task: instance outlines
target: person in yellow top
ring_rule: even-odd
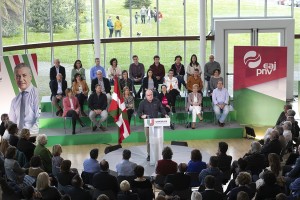
[[[115,36],[116,38],[119,33],[119,37],[121,37],[122,23],[120,20],[119,16],[116,16],[116,20],[114,24],[115,32]]]

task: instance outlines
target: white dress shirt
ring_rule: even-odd
[[[176,77],[172,77],[172,79],[169,78],[169,76],[166,76],[164,80],[164,83],[167,87],[168,92],[170,89],[171,83],[173,88],[174,89],[175,89],[179,91],[178,84],[178,79]]]
[[[25,113],[24,124],[23,128],[31,129],[30,130],[31,133],[38,133],[38,127],[39,107],[39,97],[37,88],[35,88],[31,83],[30,85],[25,91],[27,92],[24,94],[25,102]],[[20,109],[22,96],[22,92],[20,92],[12,101],[9,113],[9,117],[10,121],[15,122],[13,123],[19,124],[20,118]]]

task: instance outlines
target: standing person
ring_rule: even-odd
[[[82,63],[81,60],[77,60],[74,62],[74,66],[71,72],[71,82],[75,81],[74,80],[74,76],[76,73],[80,74],[82,79],[85,80],[86,80],[85,71],[86,70],[82,67]]]
[[[183,84],[186,88],[186,84],[184,80],[185,71],[185,67],[184,66],[181,62],[182,61],[182,57],[179,55],[177,55],[174,60],[176,62],[171,66],[171,70],[172,69],[174,73],[174,78],[175,76],[178,80],[179,91],[181,88],[181,84]]]
[[[110,15],[107,20],[107,26],[109,30],[109,38],[112,38],[112,35],[114,30],[114,26]]]
[[[130,92],[128,85],[127,87],[126,85],[123,89],[123,93],[124,101],[126,108],[127,111],[129,124],[130,124],[131,119],[132,115],[134,112],[134,107],[135,109],[134,103],[134,99]]]
[[[102,92],[101,86],[98,84],[96,84],[95,87],[95,92],[89,96],[88,103],[90,110],[89,117],[93,124],[92,130],[94,131],[99,127],[102,131],[106,131],[106,129],[102,124],[107,118],[108,114],[106,108],[107,110],[107,96],[103,93]],[[102,118],[98,121],[97,122],[96,118],[99,114],[101,117]]]
[[[147,23],[149,23],[150,25],[151,21],[151,12],[152,14],[151,8],[152,7],[148,6],[147,13]]]
[[[116,20],[114,24],[115,32],[115,37],[118,37],[119,34],[119,37],[121,37],[122,23],[120,20],[119,16],[116,16]]]
[[[155,22],[157,22],[157,11],[155,6],[153,9],[153,17]]]
[[[57,110],[56,115],[61,117],[63,113],[63,109],[62,108],[59,104],[59,102],[61,102],[65,95],[64,91],[67,89],[67,81],[62,79],[62,76],[59,72],[56,76],[56,80],[52,80],[50,83],[51,95],[51,101],[52,105],[56,107]]]
[[[209,62],[206,63],[204,67],[204,73],[205,79],[207,82],[207,90],[209,89],[208,86],[209,86],[208,84],[210,80],[210,77],[213,76],[213,73],[215,69],[219,69],[221,73],[221,68],[219,63],[218,62],[214,60],[214,56],[212,53],[209,57]]]
[[[114,76],[117,76],[118,78],[122,78],[122,75],[120,67],[118,66],[118,62],[116,58],[112,58],[110,61],[110,65],[111,65],[108,70],[108,77],[111,84],[112,86],[114,83]]]
[[[164,81],[165,74],[165,70],[164,65],[163,66],[160,62],[160,57],[157,55],[156,55],[153,57],[154,63],[148,68],[152,70],[153,74],[156,78],[158,82],[158,84],[162,84]]]
[[[54,66],[50,68],[50,81],[54,80],[56,79],[56,75],[59,73],[62,74],[63,79],[65,80],[66,76],[65,69],[64,67],[60,65],[60,61],[59,59],[55,59],[54,62]]]
[[[175,106],[176,100],[176,96],[180,95],[178,84],[178,80],[177,78],[172,75],[174,75],[174,71],[171,69],[170,68],[168,75],[169,76],[166,76],[164,80],[164,84],[167,86],[167,90],[171,97],[172,112],[175,113],[176,113]]]
[[[80,112],[80,106],[78,101],[76,97],[74,97],[74,96],[71,89],[69,88],[67,88],[65,92],[66,96],[63,100],[63,106],[64,108],[63,117],[71,117],[72,119],[72,132],[73,136],[75,134],[76,122],[77,121],[79,121],[80,124],[83,128],[85,125],[81,120],[79,116]]]
[[[145,24],[145,20],[147,11],[145,6],[142,6],[141,10],[140,11],[141,19],[141,23],[144,24]]]
[[[202,96],[198,91],[199,86],[196,84],[194,84],[193,87],[193,89],[191,93],[189,93],[188,98],[187,108],[186,109],[192,112],[192,129],[195,129],[196,120],[196,116],[198,116],[199,120],[202,121],[203,119],[201,115],[201,110]]]
[[[88,98],[89,88],[85,80],[84,81],[79,73],[76,73],[74,76],[74,81],[72,87],[72,92],[74,93],[78,100],[80,107],[81,115],[85,117],[87,116],[83,109],[83,106],[86,99]]]
[[[161,22],[163,17],[161,10],[160,12],[159,10],[158,15],[158,22]]]
[[[150,118],[158,118],[158,114],[159,112],[164,116],[168,118],[169,116],[167,115],[165,110],[159,100],[155,98],[153,98],[153,91],[151,90],[147,90],[146,93],[146,99],[143,100],[139,105],[138,112],[138,116],[143,119]],[[147,151],[148,155],[147,157],[147,161],[150,161],[150,152],[149,133],[149,128],[147,127],[145,128],[145,132],[147,147]]]
[[[222,81],[218,81],[217,88],[213,90],[212,99],[213,103],[213,107],[216,117],[218,121],[219,126],[222,127],[225,125],[224,122],[229,112],[229,105],[228,107],[229,99],[229,94],[226,88],[223,87],[223,83]]]
[[[103,78],[104,77],[106,77],[106,73],[104,67],[100,66],[100,60],[99,58],[95,58],[95,63],[96,65],[91,68],[90,71],[90,79],[92,80],[96,78],[97,78],[97,71],[100,70],[101,70]]]
[[[135,12],[135,16],[134,14],[135,20],[135,24],[138,24],[138,16],[139,18],[138,12]]]
[[[33,86],[31,82],[32,80],[32,75],[31,68],[24,63],[19,63],[21,64],[16,65],[14,69],[14,78],[18,87],[20,92],[16,97],[12,99],[9,114],[9,120],[17,124],[19,129],[25,128],[30,129],[30,132],[38,132],[38,127],[39,105],[39,97],[37,88]]]
[[[201,67],[197,60],[197,57],[194,53],[191,57],[190,62],[186,69],[187,75],[188,77],[186,78],[189,78],[189,76],[193,76],[195,68],[196,70],[197,68],[201,77],[202,72]]]
[[[133,85],[140,85],[141,84],[145,74],[145,68],[143,64],[144,63],[139,63],[139,59],[137,55],[134,55],[132,56],[133,62],[129,67],[129,78],[133,81]],[[133,86],[133,90],[134,94],[137,94],[136,96],[140,97],[141,89],[136,93],[135,90],[134,86]]]

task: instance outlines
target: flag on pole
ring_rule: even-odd
[[[112,95],[112,100],[108,110],[110,115],[114,118],[114,122],[116,123],[119,128],[119,144],[121,144],[123,140],[129,136],[130,134],[130,127],[129,123],[128,118],[126,107],[124,101],[123,95],[122,95],[120,86],[119,81],[117,76],[115,76],[114,79],[114,91]]]

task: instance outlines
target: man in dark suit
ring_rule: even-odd
[[[221,200],[223,199],[223,195],[219,192],[218,192],[214,189],[215,187],[215,177],[211,175],[207,175],[205,178],[205,188],[206,188],[202,193],[201,191],[202,197],[202,199],[205,200]]]
[[[107,78],[103,77],[102,71],[100,70],[98,70],[97,73],[97,78],[93,79],[91,83],[91,88],[92,92],[95,92],[95,88],[96,84],[99,84],[101,87],[101,92],[105,94],[106,94],[108,103],[111,101],[111,97],[110,93],[111,87],[109,80]]]
[[[97,189],[101,191],[108,191],[108,190],[112,191],[115,195],[116,196],[119,190],[119,186],[117,180],[118,179],[114,176],[109,174],[109,164],[106,160],[102,160],[100,163],[100,167],[101,171],[93,176],[92,185]]]
[[[54,65],[55,66],[51,67],[50,72],[50,81],[55,80],[56,80],[56,76],[59,72],[62,76],[62,79],[65,80],[66,76],[65,69],[64,67],[60,65],[60,61],[59,59],[55,59],[54,61]]]
[[[65,95],[65,91],[67,88],[67,81],[66,81],[62,78],[62,74],[58,73],[56,76],[56,79],[51,81],[50,83],[51,95],[51,99],[52,105],[56,107],[57,109],[56,115],[58,116],[62,116],[63,111],[62,107],[58,104],[63,98]]]
[[[218,167],[223,173],[223,184],[226,184],[230,178],[231,174],[231,166],[232,156],[226,154],[226,153],[228,149],[228,144],[225,142],[219,142],[217,154],[218,160]]]

